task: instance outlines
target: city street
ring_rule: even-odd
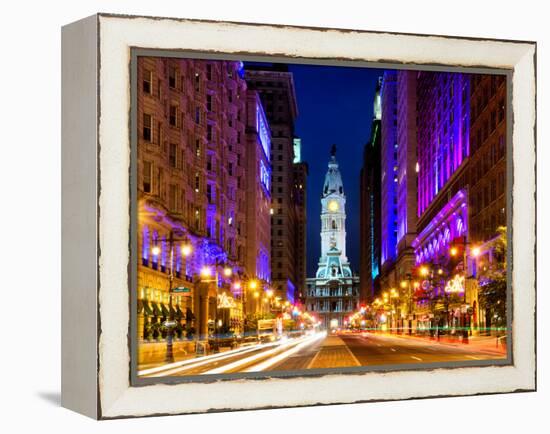
[[[191,358],[174,363],[141,370],[137,375],[144,377],[221,374],[243,372],[278,371],[324,368],[443,362],[456,362],[478,360],[504,359],[506,355],[502,347],[496,347],[496,338],[471,338],[471,344],[439,342],[422,338],[399,335],[377,334],[365,332],[359,333],[349,333],[327,336],[324,331],[314,334],[292,339],[286,339],[266,344],[257,344],[200,357]]]

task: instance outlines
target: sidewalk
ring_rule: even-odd
[[[467,349],[474,351],[484,352],[502,356],[507,355],[507,348],[505,339],[499,339],[497,344],[497,336],[469,336],[467,342],[463,342],[461,337],[451,337],[446,335],[440,336],[438,340],[436,337],[402,334],[382,332],[376,332],[372,334],[378,334],[390,337],[405,339],[413,339],[427,343],[452,346]]]
[[[160,366],[165,364],[166,350],[166,341],[159,341],[157,342],[140,342],[138,345],[138,369],[141,370]],[[173,349],[174,361],[177,362],[192,358],[196,358],[195,347],[195,341],[185,341],[175,340],[173,343]]]

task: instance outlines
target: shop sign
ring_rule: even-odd
[[[172,292],[177,293],[190,293],[191,291],[191,289],[187,287],[177,287],[172,289]]]
[[[464,280],[465,280],[463,275],[455,275],[452,279],[448,281],[445,287],[445,292],[450,293],[455,293],[464,292]]]

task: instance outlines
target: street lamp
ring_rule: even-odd
[[[170,363],[174,362],[173,347],[173,332],[176,325],[173,313],[174,311],[172,304],[173,299],[174,261],[174,247],[175,239],[173,230],[170,230],[169,237],[169,246],[170,258],[169,271],[170,269],[169,278],[169,312],[168,317],[164,324],[167,330],[165,363]],[[181,253],[185,257],[189,256],[192,251],[191,245],[186,242],[180,248]],[[152,249],[153,255],[158,256],[161,252],[159,245],[154,245]]]

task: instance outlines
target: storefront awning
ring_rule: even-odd
[[[177,307],[176,305],[176,318],[179,319],[185,319],[185,315],[184,314],[178,305]]]
[[[162,311],[163,316],[168,317],[170,312],[166,305],[162,304],[160,304],[160,307]]]
[[[153,313],[153,315],[158,317],[162,316],[162,311],[158,304],[154,302],[151,302],[152,309]]]
[[[152,307],[149,304],[146,300],[138,300],[138,314],[142,312],[142,310],[144,314],[148,316],[153,316],[154,314]]]

